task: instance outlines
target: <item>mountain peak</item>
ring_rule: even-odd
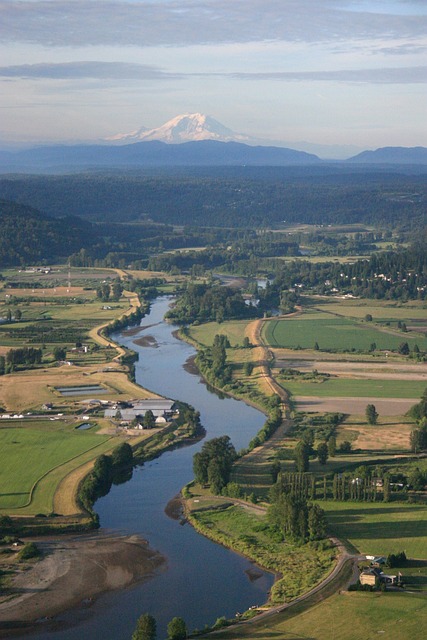
[[[244,142],[250,141],[250,137],[236,133],[226,127],[210,116],[199,113],[192,113],[179,115],[173,118],[158,128],[150,129],[143,127],[135,131],[125,134],[118,134],[109,138],[107,140],[123,143],[150,141],[156,140],[171,144],[175,144],[193,141],[210,140],[215,140],[225,142],[233,141]]]

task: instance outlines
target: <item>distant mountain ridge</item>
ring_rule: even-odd
[[[377,148],[376,150],[367,150],[360,153],[353,157],[349,158],[347,162],[358,163],[366,163],[401,164],[427,164],[427,148],[419,146],[417,147],[390,147]]]
[[[59,168],[113,168],[191,166],[283,166],[321,163],[320,159],[315,155],[286,148],[255,146],[251,146],[235,142],[223,142],[211,140],[203,140],[198,142],[190,142],[179,144],[168,144],[157,141],[141,142],[119,146],[113,145],[98,145],[52,146],[38,147],[23,151],[13,152],[0,152],[0,169],[9,171],[34,169],[55,170]]]

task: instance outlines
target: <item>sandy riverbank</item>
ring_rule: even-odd
[[[110,536],[100,533],[75,537],[67,536],[54,539],[40,539],[36,541],[44,556],[42,560],[27,564],[28,569],[17,573],[7,594],[0,597],[0,637],[11,636],[11,629],[31,627],[33,622],[45,618],[51,618],[60,613],[79,606],[87,606],[99,595],[104,592],[128,587],[139,581],[150,578],[165,562],[165,558],[149,547],[147,542],[137,536]]]

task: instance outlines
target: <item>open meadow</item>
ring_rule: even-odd
[[[266,343],[273,347],[281,347],[295,349],[313,349],[317,343],[319,350],[342,351],[369,351],[375,342],[375,350],[385,351],[390,350],[397,351],[403,342],[407,342],[411,350],[417,344],[420,349],[425,345],[425,334],[409,332],[404,333],[396,328],[382,327],[371,322],[359,321],[315,310],[306,310],[301,316],[272,320],[265,324],[265,330],[263,336]]]
[[[41,512],[47,515],[53,511],[53,499],[57,484],[55,471],[70,463],[72,468],[82,464],[80,457],[88,453],[87,458],[92,460],[119,443],[120,439],[98,434],[95,424],[89,429],[83,431],[76,428],[82,420],[64,418],[54,422],[47,420],[27,420],[13,421],[13,426],[2,423],[0,430],[0,512],[10,515],[15,514],[34,515]],[[43,480],[43,491],[37,491],[37,487]]]
[[[281,613],[253,621],[248,625],[244,625],[217,632],[214,637],[223,640],[234,640],[240,638],[263,640],[359,640],[363,639],[370,640],[380,637],[391,637],[395,640],[424,640],[427,617],[427,597],[423,594],[395,593],[369,593],[357,592],[351,593],[344,591],[308,608],[301,604]]]

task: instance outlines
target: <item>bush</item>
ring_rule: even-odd
[[[41,556],[41,552],[35,543],[29,542],[22,548],[18,555],[19,560],[22,561],[31,559],[36,558]]]

